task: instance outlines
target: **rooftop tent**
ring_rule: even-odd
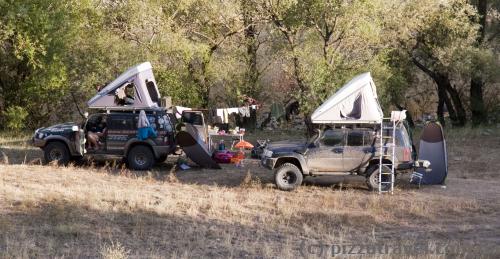
[[[101,90],[91,99],[87,103],[90,108],[130,107],[133,108],[145,108],[158,107],[160,103],[160,96],[153,73],[151,64],[149,61],[130,68]]]
[[[332,123],[343,124],[349,124],[353,123],[358,124],[371,124],[380,123],[383,118],[383,113],[377,98],[376,87],[369,72],[358,75],[340,89],[319,107],[314,112],[311,116],[312,123],[319,124],[328,124]]]

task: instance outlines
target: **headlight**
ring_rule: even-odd
[[[37,136],[39,139],[43,139],[45,136],[45,134],[43,133],[38,133]]]

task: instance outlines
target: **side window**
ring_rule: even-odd
[[[323,135],[320,141],[321,144],[327,146],[342,146],[344,141],[343,142],[344,134],[342,130],[326,130]]]
[[[162,127],[168,132],[172,132],[173,130],[173,126],[170,120],[169,116],[165,115],[159,120],[161,125],[159,126]],[[163,123],[163,124],[161,123],[162,121]]]
[[[150,81],[146,80],[146,86],[151,99],[154,102],[159,103],[159,97],[157,93],[155,83],[152,81]]]
[[[96,131],[96,127],[98,127],[98,125],[101,121],[103,117],[104,119],[104,114],[91,114],[87,120],[86,125],[86,130],[89,131]]]
[[[347,145],[350,146],[363,146],[363,131],[359,132],[360,131],[349,131],[347,137]]]
[[[156,123],[156,119],[155,115],[151,114],[146,114],[148,120],[150,125],[153,129],[156,129],[157,127]],[[137,113],[134,117],[134,129],[137,129],[137,125],[139,117]]]
[[[172,131],[172,127],[168,117],[167,115],[162,115],[164,116],[158,115],[157,118],[156,117],[160,129],[164,129],[168,132]]]
[[[195,125],[203,125],[203,119],[202,114],[193,112],[184,112],[181,119],[182,121],[183,122]]]
[[[375,135],[376,133],[372,131],[365,131],[364,134],[364,146],[370,146],[374,144],[373,142],[375,137]]]
[[[110,129],[119,130],[132,130],[135,128],[133,118],[130,116],[111,116],[108,121],[109,121],[109,127]]]

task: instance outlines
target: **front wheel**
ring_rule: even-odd
[[[303,177],[302,173],[296,165],[289,163],[285,163],[278,168],[275,173],[275,182],[277,186],[280,190],[289,191],[293,190],[302,184]]]
[[[127,156],[127,160],[129,168],[135,170],[147,170],[151,169],[155,161],[154,155],[150,148],[146,146],[140,145],[132,148],[129,152]]]
[[[366,179],[367,186],[368,186],[370,190],[374,191],[378,191],[379,189],[379,166],[378,164],[370,166],[367,170]],[[391,182],[391,176],[387,173],[391,173],[391,168],[385,165],[383,166],[382,167],[382,182],[384,182],[381,186],[381,191],[386,191],[390,189],[391,184],[386,182]]]
[[[64,144],[60,142],[51,142],[44,147],[44,154],[45,162],[48,163],[55,162],[60,165],[66,165],[69,163],[70,159],[70,154],[68,149],[65,144]]]

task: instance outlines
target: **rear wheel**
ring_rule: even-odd
[[[302,184],[303,177],[302,173],[296,165],[289,163],[285,163],[279,167],[276,171],[275,176],[275,182],[277,186],[280,190],[289,191],[293,190]]]
[[[370,190],[374,191],[378,191],[379,189],[379,166],[380,165],[376,164],[371,166],[367,169],[366,180],[366,182]],[[390,182],[390,178],[392,177],[386,173],[391,173],[391,168],[385,165],[383,166],[382,167],[382,182]],[[381,186],[382,191],[386,191],[390,189],[391,184],[390,183],[386,183]]]
[[[60,142],[51,142],[45,146],[44,149],[44,154],[45,162],[48,163],[55,162],[60,165],[66,165],[69,163],[70,159],[70,154],[68,149],[65,144],[64,144]]]
[[[155,161],[153,153],[149,147],[141,145],[132,148],[129,152],[127,156],[127,160],[129,168],[135,170],[147,170],[151,169]]]

